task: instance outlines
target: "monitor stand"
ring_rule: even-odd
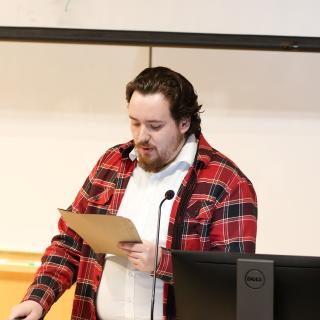
[[[274,288],[274,264],[272,260],[266,260],[244,259],[239,258],[237,261],[237,320],[273,320],[273,310]]]

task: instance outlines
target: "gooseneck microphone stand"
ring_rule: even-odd
[[[163,203],[167,200],[171,200],[174,196],[175,194],[173,190],[167,190],[164,197],[159,206],[158,215],[157,229],[156,238],[155,250],[153,276],[152,290],[151,307],[151,315],[150,319],[153,320],[154,316],[154,309],[155,295],[156,275],[156,271],[158,263],[158,258],[159,242],[160,220],[161,222],[161,208]]]

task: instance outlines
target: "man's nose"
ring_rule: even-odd
[[[146,127],[142,126],[140,129],[138,137],[138,141],[141,145],[141,143],[145,143],[149,141],[150,139],[150,135]]]

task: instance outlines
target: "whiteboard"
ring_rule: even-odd
[[[116,1],[104,0],[61,0],[57,1],[49,0],[0,0],[1,9],[0,14],[0,25],[5,26],[69,28],[98,29],[123,30],[152,31],[183,32],[234,34],[274,35],[314,37],[320,37],[320,26],[318,19],[320,8],[320,2],[316,0],[271,0],[267,1],[245,0],[240,1],[222,0],[173,0],[151,1],[146,0],[128,1],[120,0]]]

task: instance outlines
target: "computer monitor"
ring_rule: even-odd
[[[183,320],[205,319],[216,320],[239,320],[239,309],[256,310],[261,315],[254,320],[265,319],[265,307],[272,306],[272,316],[274,320],[311,320],[320,319],[320,257],[277,255],[210,252],[202,252],[173,250],[172,258],[177,317]],[[258,267],[250,268],[246,271],[242,270],[243,277],[237,275],[239,262],[256,262]],[[271,294],[262,295],[262,306],[256,306],[255,295],[260,293],[260,287],[268,287],[272,290]],[[242,307],[237,306],[237,280],[251,292],[243,294],[239,292]],[[260,272],[260,262],[263,267],[266,262],[270,272]]]

